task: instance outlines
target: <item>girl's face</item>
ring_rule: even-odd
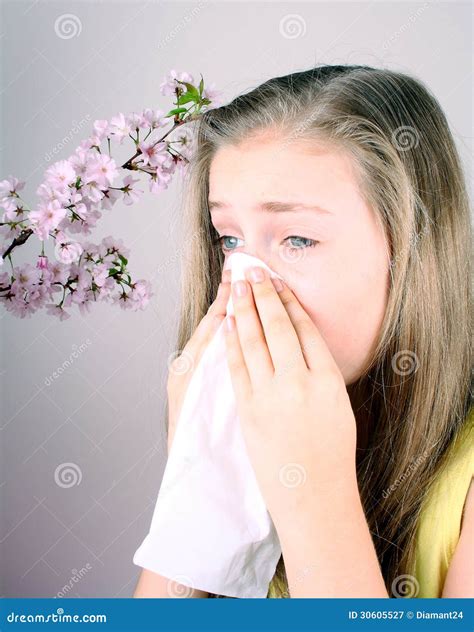
[[[282,276],[319,330],[344,377],[347,386],[361,377],[371,351],[375,345],[386,308],[389,284],[389,251],[383,228],[377,223],[375,214],[362,199],[348,155],[332,150],[311,148],[300,141],[284,145],[274,139],[260,138],[247,141],[237,146],[226,146],[219,149],[212,160],[209,179],[209,206],[214,227],[222,238],[221,245],[227,259],[233,251],[245,252],[262,260],[272,269]]]

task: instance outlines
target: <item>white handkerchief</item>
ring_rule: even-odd
[[[187,586],[225,596],[239,598],[261,598],[266,596],[281,553],[281,549],[275,528],[262,498],[253,469],[248,457],[236,409],[235,397],[227,364],[223,322],[205,350],[192,376],[186,392],[153,515],[149,532],[133,557],[134,563]],[[236,251],[227,260],[226,268],[231,268],[232,281],[245,278],[244,271],[249,266],[262,266],[273,276],[280,277],[258,258]],[[227,303],[227,314],[233,313],[232,295]]]

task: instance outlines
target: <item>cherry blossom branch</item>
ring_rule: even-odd
[[[160,110],[145,109],[141,113],[119,114],[109,120],[95,120],[92,135],[81,143],[67,160],[60,160],[46,169],[45,178],[36,191],[40,200],[33,211],[26,207],[19,194],[25,184],[12,176],[0,182],[0,208],[4,211],[0,227],[0,237],[6,243],[0,244],[0,266],[7,258],[13,270],[0,273],[0,303],[13,314],[22,318],[30,316],[41,308],[63,320],[71,316],[65,309],[77,304],[83,314],[90,309],[91,302],[101,300],[119,304],[124,309],[144,309],[153,295],[150,283],[144,280],[133,281],[127,268],[129,251],[121,241],[108,236],[98,244],[76,240],[71,234],[89,235],[102,215],[102,210],[111,210],[119,199],[128,206],[136,203],[144,192],[136,186],[140,179],[127,174],[118,186],[114,186],[122,171],[132,171],[149,178],[149,191],[157,194],[166,189],[176,173],[185,171],[194,147],[194,136],[191,123],[197,120],[211,103],[215,106],[219,96],[213,86],[205,89],[203,77],[196,88],[190,74],[171,70],[160,85],[162,95],[175,95],[174,108],[166,114]],[[42,243],[35,267],[29,263],[14,267],[11,254],[34,236]],[[122,144],[125,139],[132,139],[136,152],[119,167],[111,155],[111,142]],[[155,130],[168,125],[171,120],[172,126],[156,140],[147,140]],[[54,261],[44,253],[50,237],[54,240]],[[59,303],[52,302],[57,291],[62,294]],[[141,141],[140,132],[143,128],[149,130]],[[107,151],[101,148],[106,141]]]

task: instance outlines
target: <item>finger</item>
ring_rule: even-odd
[[[206,314],[199,323],[192,336],[183,349],[182,354],[189,355],[195,367],[198,363],[204,349],[210,341],[225,317],[227,304],[230,294],[230,282],[222,282],[219,286],[215,300],[210,306]]]
[[[330,368],[338,367],[322,336],[317,327],[286,283],[281,280],[281,292],[277,289],[279,297],[291,320],[298,337],[301,349],[308,369],[313,370],[320,374]]]
[[[246,280],[239,280],[232,284],[232,302],[234,310],[237,334],[244,359],[252,385],[256,387],[268,381],[275,374],[271,356],[266,343],[265,337],[254,302],[250,286]]]
[[[237,402],[245,402],[249,401],[252,391],[251,379],[247,367],[240,343],[234,315],[228,315],[225,320],[224,326],[226,349],[226,355],[233,388],[235,393]]]
[[[275,372],[279,373],[283,370],[295,370],[308,369],[306,364],[297,334],[288,313],[278,295],[268,273],[264,268],[257,267],[246,270],[246,275],[251,284],[254,299]],[[256,272],[259,276],[253,276]]]

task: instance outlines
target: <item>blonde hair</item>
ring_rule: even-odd
[[[267,131],[276,132],[283,140],[325,144],[348,151],[353,158],[363,195],[381,222],[390,248],[390,290],[385,317],[377,344],[361,378],[348,388],[356,417],[358,411],[368,415],[371,430],[367,448],[357,453],[357,473],[362,501],[388,592],[394,578],[407,571],[413,559],[416,529],[422,501],[441,467],[446,450],[460,428],[471,405],[472,329],[471,292],[471,253],[472,241],[469,202],[459,157],[448,123],[436,98],[419,80],[399,72],[363,66],[327,65],[271,79],[226,105],[208,111],[196,122],[196,150],[188,169],[185,183],[184,228],[187,232],[177,349],[182,350],[215,297],[225,255],[213,242],[218,235],[211,222],[208,205],[210,163],[220,146],[239,143]],[[276,596],[290,596],[282,557],[268,592]]]

